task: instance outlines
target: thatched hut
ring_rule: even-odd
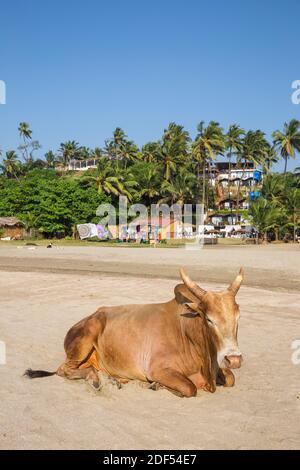
[[[26,231],[25,230],[24,225],[22,221],[15,217],[0,217],[0,232],[1,238],[4,238],[9,237],[12,239],[19,239],[24,237]]]

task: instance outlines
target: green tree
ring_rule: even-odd
[[[206,171],[208,163],[216,159],[217,154],[223,154],[225,147],[225,140],[223,130],[217,122],[211,121],[206,128],[202,120],[197,127],[198,133],[192,147],[193,158],[197,163],[197,167],[198,179],[200,175],[199,169],[202,165],[202,203],[205,208],[206,202]]]
[[[285,200],[285,205],[288,216],[288,221],[285,227],[291,227],[293,231],[293,240],[295,243],[296,239],[297,229],[299,228],[300,222],[300,188],[292,188],[286,193]]]
[[[20,162],[17,155],[15,151],[11,150],[12,151],[7,151],[0,167],[4,175],[8,177],[9,178],[17,178],[20,168]]]
[[[91,150],[91,152],[90,157],[95,160],[96,164],[97,163],[103,158],[104,158],[104,151],[99,147],[94,148],[96,149]]]
[[[266,147],[265,155],[262,164],[263,175],[264,174],[266,175],[269,174],[271,169],[275,163],[277,163],[279,159],[277,153],[276,149],[274,146],[268,145],[268,147]]]
[[[188,132],[184,130],[184,127],[173,122],[171,122],[168,127],[164,132],[158,161],[161,165],[163,170],[163,174],[165,181],[172,182],[174,174],[175,174],[178,166],[186,163],[189,155],[189,144],[190,138]]]
[[[239,158],[242,152],[243,148],[243,143],[242,138],[245,134],[245,132],[238,124],[230,125],[226,135],[225,136],[225,144],[227,152],[227,157],[229,164],[228,188],[228,197],[231,202],[231,181],[232,161],[232,157]],[[232,202],[230,205],[231,213],[231,220],[233,220],[232,206]]]
[[[264,177],[262,189],[262,196],[266,199],[270,201],[274,201],[280,204],[282,200],[284,192],[284,182],[281,174],[269,174]]]
[[[276,202],[271,202],[261,197],[250,206],[249,213],[252,222],[258,233],[258,236],[262,237],[264,242],[268,241],[267,240],[267,232],[274,229],[280,225],[280,220],[283,214],[283,208],[279,206]]]
[[[161,143],[159,142],[149,142],[142,147],[141,154],[141,159],[146,163],[157,163],[159,160],[161,153]]]
[[[111,161],[106,158],[102,158],[104,159],[99,160],[96,172],[82,176],[82,181],[94,186],[96,186],[98,193],[100,194],[104,193],[110,195],[119,196],[123,193],[124,187],[122,183],[115,173],[116,173]]]
[[[71,159],[75,159],[78,157],[80,149],[79,145],[76,141],[72,140],[73,141],[66,141],[65,143],[61,143],[58,151],[60,156],[60,160],[64,167],[66,168],[68,165]]]
[[[288,159],[296,157],[296,152],[300,152],[300,121],[293,119],[288,122],[285,122],[283,131],[277,130],[272,134],[273,140],[275,147],[280,153],[285,162],[284,173],[288,172],[287,171],[287,167]]]
[[[140,197],[145,204],[149,207],[157,201],[160,194],[160,189],[161,183],[159,175],[156,168],[155,164],[147,163],[140,163],[135,165],[132,169],[134,173],[136,179],[139,183],[140,190],[139,193]]]
[[[23,145],[19,147],[22,149],[25,162],[28,162],[30,158],[32,158],[33,157],[29,155],[28,150],[28,144],[29,142],[32,138],[32,130],[30,129],[30,125],[26,122],[21,122],[19,125],[18,129],[20,137],[23,139]]]
[[[169,203],[173,204],[175,203],[182,206],[186,203],[192,202],[194,193],[193,190],[197,181],[195,175],[191,173],[187,172],[185,168],[183,168],[176,174],[172,182],[166,181],[163,182],[161,189],[163,197],[160,199],[159,203]]]
[[[81,185],[81,178],[59,177],[52,169],[34,169],[25,174],[19,181],[12,179],[0,179],[0,216],[15,216],[25,221],[30,213],[31,220],[30,226],[35,219],[34,228],[41,234],[47,238],[52,237],[59,237],[72,234],[73,227],[77,224],[91,222],[97,223],[96,208],[103,202],[111,202],[110,198],[104,194],[99,194],[96,187]]]
[[[115,169],[115,175],[119,182],[120,182],[122,195],[127,197],[127,198],[130,202],[138,193],[138,187],[139,185],[134,176],[131,170],[131,169],[126,167],[122,168],[121,169],[120,167]]]
[[[55,168],[55,166],[57,162],[56,156],[52,150],[49,150],[45,155],[45,159],[47,168]]]
[[[238,182],[237,201],[236,205],[238,210],[239,210],[241,190],[241,186],[248,163],[252,163],[256,166],[257,165],[263,165],[269,144],[265,138],[265,134],[260,130],[252,131],[254,130],[249,130],[245,135],[242,141],[242,147],[241,151],[237,156],[237,162],[242,169],[242,173],[241,177]]]
[[[35,230],[38,226],[38,217],[37,217],[33,214],[29,212],[23,215],[22,214],[22,219],[21,219],[24,224],[25,229],[29,237],[30,237],[34,236],[35,232]]]

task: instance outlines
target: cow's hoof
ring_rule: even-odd
[[[212,383],[211,384],[207,383],[203,388],[203,390],[208,392],[213,393],[216,391],[216,385]]]
[[[235,377],[232,371],[228,368],[222,368],[220,369],[219,369],[217,377],[217,385],[220,385],[226,387],[233,387],[235,383]]]
[[[122,384],[118,379],[111,377],[109,377],[109,381],[112,385],[116,386],[119,390],[122,389]]]
[[[102,389],[102,385],[99,381],[93,380],[87,380],[88,385],[96,392],[98,392]]]
[[[230,375],[226,376],[226,378],[225,382],[224,387],[233,387],[235,383],[235,377],[233,373]]]
[[[152,382],[149,386],[148,388],[151,390],[155,391],[159,390],[160,386],[160,384],[156,382]]]

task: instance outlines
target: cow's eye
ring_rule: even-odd
[[[208,324],[209,323],[213,325],[214,323],[212,320],[207,317]]]

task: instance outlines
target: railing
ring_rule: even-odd
[[[85,170],[97,168],[97,160],[95,159],[91,159],[87,160],[71,160],[68,165],[68,170],[72,171],[85,171]]]

